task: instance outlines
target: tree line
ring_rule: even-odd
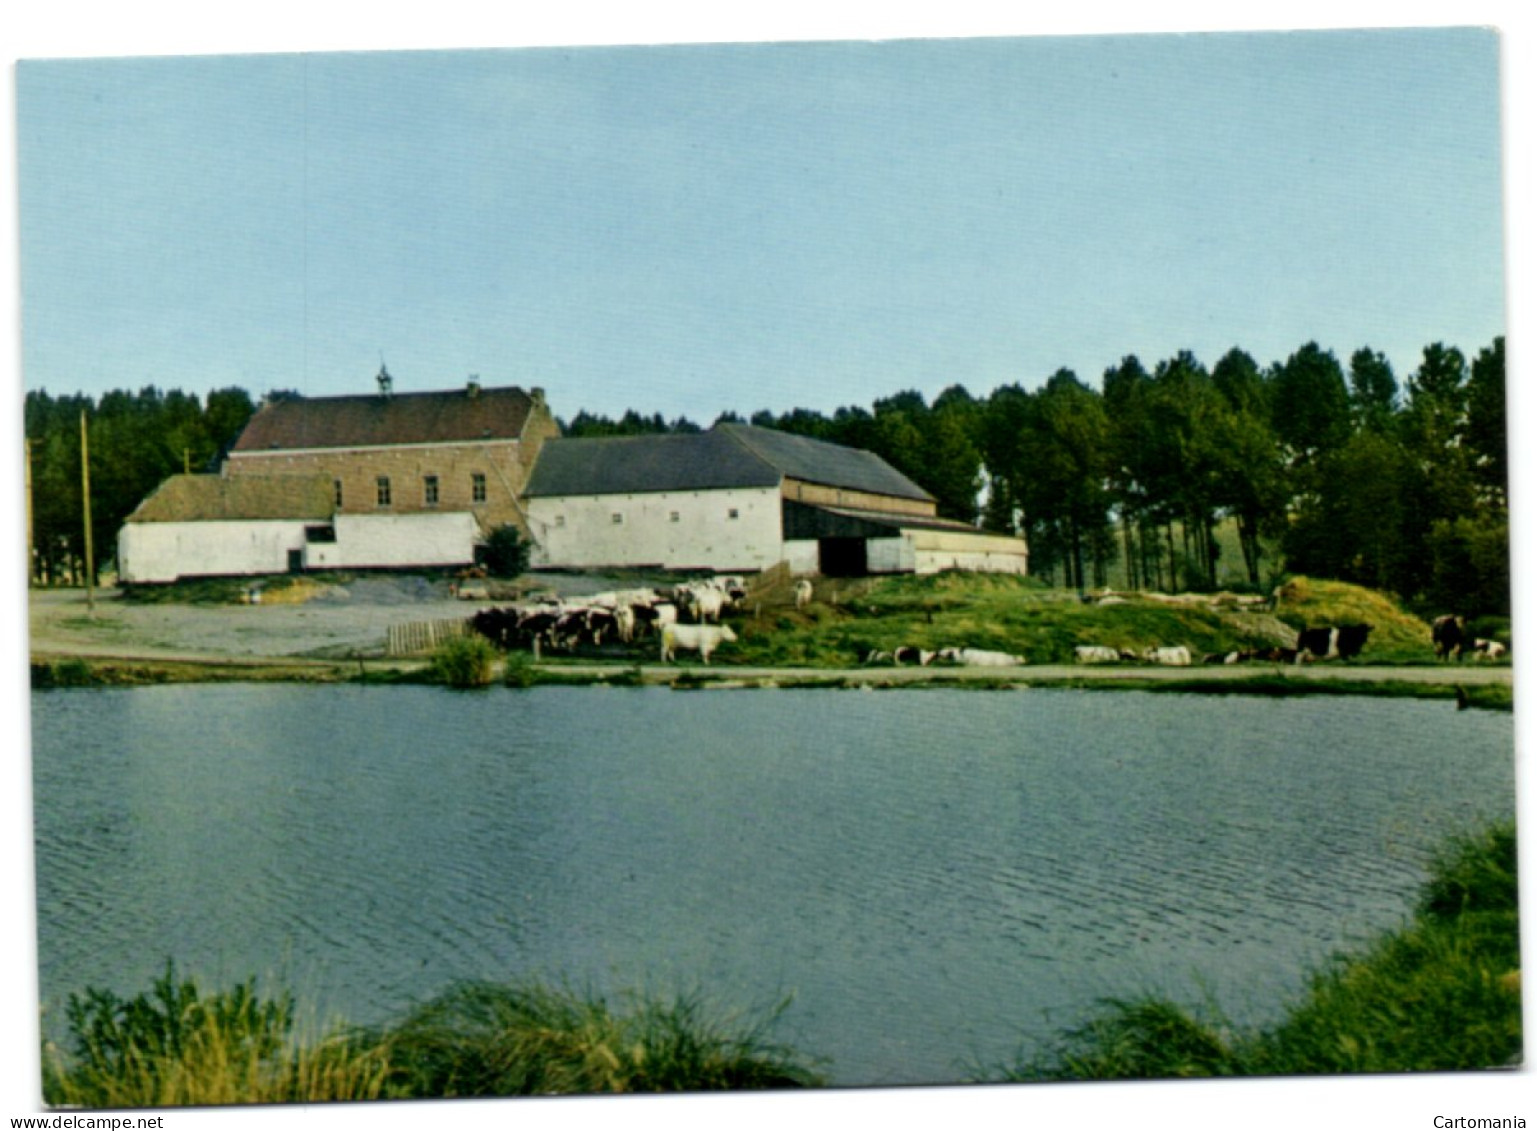
[[[1209,368],[1187,350],[1147,367],[1133,355],[1105,370],[1097,388],[1063,368],[1033,390],[1009,383],[980,398],[956,383],[930,401],[913,390],[825,414],[809,409],[754,412],[746,422],[875,452],[936,497],[941,515],[1028,538],[1033,572],[1072,587],[1212,588],[1236,575],[1253,588],[1267,586],[1282,570],[1351,581],[1391,592],[1418,606],[1478,614],[1508,614],[1509,591],[1504,339],[1497,338],[1471,358],[1441,342],[1424,347],[1418,367],[1401,382],[1382,353],[1360,348],[1345,363],[1313,341],[1267,367],[1236,347]],[[43,582],[74,578],[82,555],[79,416],[88,416],[95,545],[110,548],[124,519],[165,477],[180,470],[214,470],[255,409],[250,394],[234,387],[196,396],[150,388],[89,398],[27,393],[25,421],[32,463],[36,574]],[[617,420],[583,411],[561,426],[568,437],[699,432],[700,424],[631,410]],[[1241,562],[1222,562],[1223,546],[1235,544]],[[744,419],[728,411],[714,423]]]

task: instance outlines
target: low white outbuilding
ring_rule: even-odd
[[[265,575],[314,569],[447,568],[472,563],[480,532],[474,515],[460,510],[437,514],[337,515],[331,476],[262,476],[176,475],[167,480],[130,515],[118,536],[118,576],[124,584],[162,583],[188,577]]]

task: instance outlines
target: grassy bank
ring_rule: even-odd
[[[1108,1003],[1101,1013],[1034,1060],[983,1075],[1013,1081],[1449,1071],[1516,1065],[1522,1057],[1515,825],[1504,824],[1457,842],[1438,860],[1411,919],[1360,954],[1340,957],[1312,975],[1305,994],[1277,1025],[1253,1032],[1236,1031],[1219,1015],[1155,997]]]
[[[67,1012],[70,1034],[67,1050],[44,1047],[44,1102],[54,1106],[117,1108],[453,1097],[779,1089],[821,1085],[824,1081],[811,1064],[770,1036],[783,1005],[755,1019],[713,1016],[697,997],[636,996],[614,1004],[597,995],[531,984],[461,984],[412,1010],[393,1024],[369,1030],[341,1026],[307,1044],[295,1033],[293,999],[286,995],[260,997],[252,983],[209,995],[170,968],[148,992],[127,1000],[97,989],[71,998]]]
[[[1076,645],[1099,645],[1138,652],[1160,646],[1184,645],[1197,660],[1205,654],[1293,646],[1301,626],[1366,622],[1374,626],[1363,661],[1396,664],[1433,662],[1429,626],[1380,593],[1347,584],[1298,578],[1287,583],[1267,606],[1242,603],[1236,595],[1115,595],[1108,601],[1081,599],[1075,591],[1047,588],[1036,580],[1005,575],[942,573],[923,576],[905,575],[823,587],[816,602],[803,611],[777,607],[743,619],[738,627],[741,643],[720,653],[723,662],[785,666],[841,667],[859,663],[870,651],[890,651],[903,646],[935,650],[944,647],[970,647],[1012,653],[1028,664],[1072,664]]]

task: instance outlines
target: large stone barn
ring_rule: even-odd
[[[331,480],[338,515],[405,515],[462,511],[473,515],[484,530],[511,523],[527,530],[519,499],[544,441],[559,434],[541,389],[483,388],[474,380],[458,391],[395,394],[388,373],[381,369],[377,395],[279,400],[265,404],[252,418],[224,462],[224,476],[323,475]]]
[[[388,373],[381,369],[376,395],[275,400],[257,410],[216,475],[173,476],[130,515],[119,537],[118,574],[125,583],[172,581],[179,577],[257,574],[319,569],[442,568],[470,564],[483,537],[499,526],[513,525],[529,533],[520,497],[543,442],[559,433],[540,389],[482,388],[476,380],[453,392],[394,394]]]
[[[1023,539],[983,532],[966,524],[938,517],[934,498],[875,454],[761,427],[725,423],[703,433],[548,441],[525,492],[536,568],[654,567],[683,570],[754,571],[786,561],[793,572],[841,576],[894,572],[933,572],[951,568],[1024,573],[1029,560]]]

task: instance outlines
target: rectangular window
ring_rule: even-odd
[[[730,508],[728,511],[728,520],[737,520],[739,517],[739,510],[736,508]]]
[[[391,492],[390,479],[385,476],[381,476],[376,479],[376,496],[377,506],[386,507],[391,505]]]
[[[339,478],[334,481],[334,505],[338,508],[343,507],[343,484]]]
[[[472,500],[476,503],[484,503],[487,499],[486,475],[482,473],[472,473]]]
[[[565,514],[559,514],[555,516],[555,527],[565,527]]]
[[[672,523],[678,523],[680,520],[680,513],[676,511],[671,511],[669,515],[669,521]]]
[[[623,523],[623,514],[615,511],[611,516],[611,523],[617,525]]]
[[[429,507],[436,507],[439,502],[439,480],[437,475],[429,475],[424,477],[424,504]]]

